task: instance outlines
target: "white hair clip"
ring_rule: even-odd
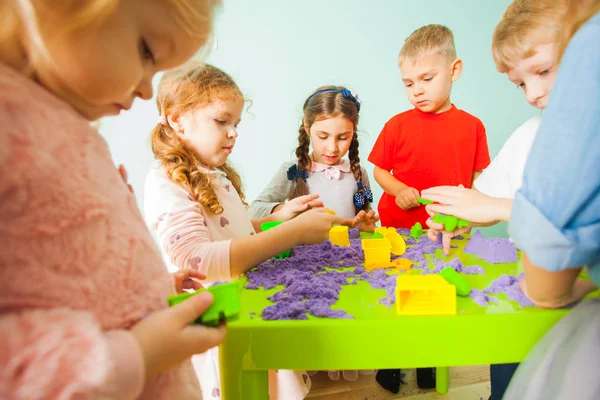
[[[168,127],[168,122],[166,117],[164,116],[159,116],[157,120],[157,124],[160,124],[166,127],[167,125]]]

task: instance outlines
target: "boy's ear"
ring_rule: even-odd
[[[462,73],[463,67],[463,61],[459,58],[458,58],[452,62],[450,68],[451,66],[451,81],[454,82],[459,78]]]
[[[169,125],[175,132],[178,136],[183,136],[184,133],[182,124],[181,123],[181,114],[177,113],[175,113],[167,116],[167,121]]]

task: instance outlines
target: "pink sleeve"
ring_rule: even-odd
[[[95,399],[99,398],[134,399],[140,395],[144,384],[144,364],[140,350],[134,337],[128,331],[115,331],[103,332],[90,313],[65,309],[54,309],[50,310],[31,310],[3,314],[0,318],[0,364],[2,368],[0,375],[0,397],[17,399]]]
[[[206,275],[208,281],[227,280],[231,279],[230,268],[230,248],[231,240],[212,241],[205,220],[200,204],[193,199],[185,190],[171,180],[160,170],[153,169],[146,179],[145,192],[145,214],[147,222],[158,237],[159,243],[170,259],[173,264],[182,269],[191,268],[198,270]]]

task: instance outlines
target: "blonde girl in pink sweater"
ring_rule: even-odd
[[[152,133],[152,148],[156,159],[146,179],[144,205],[146,221],[155,231],[162,247],[172,262],[182,271],[195,270],[206,275],[209,282],[234,278],[271,257],[296,245],[319,243],[326,239],[333,224],[343,222],[341,217],[327,213],[316,195],[300,196],[286,203],[281,210],[262,219],[252,219],[245,203],[240,176],[227,160],[236,147],[237,126],[240,122],[244,104],[244,98],[238,86],[228,74],[213,65],[190,62],[181,68],[165,73],[158,87],[157,102],[160,116]],[[310,379],[305,373],[294,371],[269,371],[270,399],[295,400],[303,399],[310,389]],[[192,358],[206,397],[220,391],[217,348]],[[261,233],[261,223],[268,221],[289,221],[274,228]]]
[[[200,399],[202,394],[189,358],[222,342],[226,328],[208,328],[189,324],[213,302],[210,295],[199,295],[173,309],[166,309],[167,296],[185,288],[196,288],[203,274],[189,270],[170,276],[139,212],[133,196],[112,163],[106,143],[90,125],[90,121],[129,109],[135,98],[150,99],[152,95],[151,77],[158,71],[175,67],[188,59],[208,40],[215,0],[0,0],[0,366],[0,399]]]

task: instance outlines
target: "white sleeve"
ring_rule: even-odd
[[[541,117],[534,117],[516,129],[506,142],[498,154],[491,163],[474,182],[474,188],[483,193],[489,196],[499,198],[508,198],[513,199],[517,190],[521,187],[523,174],[527,158],[541,120]]]

